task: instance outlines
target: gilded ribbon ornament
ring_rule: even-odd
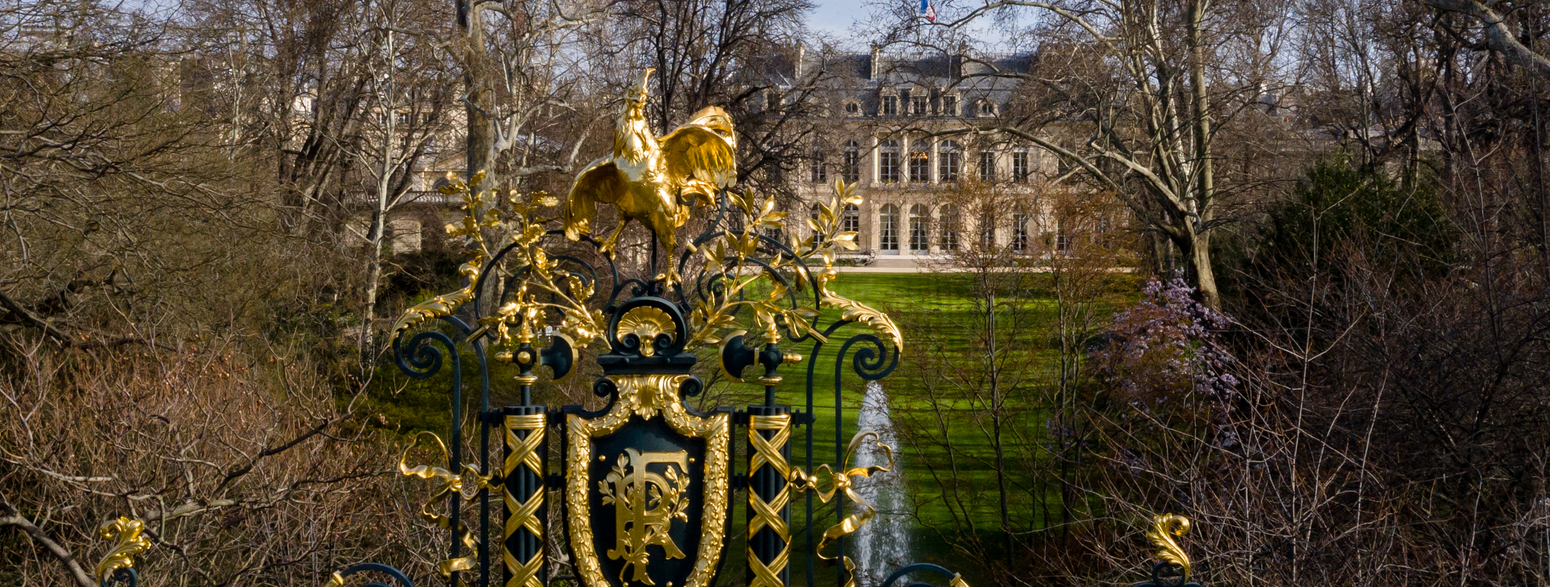
[[[143,536],[144,525],[142,521],[125,517],[120,517],[105,523],[98,531],[102,538],[115,541],[114,546],[96,566],[95,572],[99,582],[104,584],[111,579],[114,573],[120,569],[133,568],[134,563],[133,558],[149,549],[151,542]]]
[[[861,430],[853,437],[849,444],[841,473],[834,473],[828,464],[820,465],[811,475],[799,468],[791,468],[790,483],[799,491],[812,491],[823,503],[827,503],[836,495],[842,492],[857,508],[856,512],[844,518],[841,522],[826,529],[816,549],[817,556],[824,560],[834,560],[835,557],[822,555],[824,547],[831,542],[855,532],[868,523],[876,514],[875,508],[854,491],[854,478],[868,478],[875,474],[892,471],[895,461],[892,447],[878,441],[878,433],[868,430]],[[850,467],[851,459],[863,442],[869,439],[886,454],[887,465],[876,465],[865,467]],[[847,581],[844,587],[855,587],[854,564],[848,557],[841,556],[841,561],[847,572]],[[826,478],[832,484],[827,491],[818,488],[819,483]]]
[[[505,460],[502,472],[503,477],[510,478],[517,473],[519,467],[525,467],[541,480],[543,476],[543,464],[539,452],[545,437],[546,415],[541,414],[507,415],[504,420],[505,438],[509,453]],[[520,529],[525,529],[541,542],[543,538],[542,522],[538,516],[538,510],[543,504],[545,493],[541,488],[533,493],[525,502],[518,502],[509,487],[502,493],[504,502],[509,514],[503,529],[503,544],[507,541]],[[543,587],[538,577],[543,563],[542,548],[534,553],[525,561],[518,561],[508,549],[503,549],[503,560],[511,577],[505,587]],[[518,431],[526,431],[526,436],[519,436]]]
[[[749,587],[785,587],[779,576],[788,564],[790,551],[790,530],[780,513],[791,497],[790,484],[785,484],[769,503],[765,501],[754,491],[748,491],[748,499],[755,516],[749,521],[748,534],[750,541],[759,530],[769,526],[784,543],[780,551],[770,562],[761,561],[750,545],[747,555],[748,564],[755,577]],[[750,443],[754,450],[748,470],[750,478],[763,467],[770,467],[783,479],[791,479],[791,468],[781,451],[789,440],[791,432],[791,416],[787,414],[771,415],[751,415],[748,432]],[[760,431],[774,431],[770,439],[763,436]]]
[[[420,514],[421,518],[446,530],[452,530],[451,516],[432,512],[432,506],[450,500],[453,507],[462,506],[459,497],[466,500],[476,496],[479,490],[492,487],[491,477],[480,475],[474,466],[465,464],[462,469],[462,474],[455,474],[444,468],[428,465],[409,466],[408,461],[409,453],[421,443],[421,438],[427,437],[433,440],[442,462],[449,461],[449,454],[445,444],[436,434],[426,431],[422,431],[416,434],[400,455],[398,467],[401,474],[431,481],[436,484],[436,489],[423,506]],[[477,561],[477,554],[442,561],[436,566],[442,577],[449,577],[454,572],[473,570]],[[477,543],[466,523],[459,521],[456,531],[459,540],[470,553],[476,552]]]

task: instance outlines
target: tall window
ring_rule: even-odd
[[[889,204],[882,207],[879,220],[880,247],[883,251],[897,253],[899,249],[899,208],[895,205]]]
[[[886,140],[881,142],[879,149],[879,176],[878,181],[882,183],[897,183],[901,181],[900,173],[901,161],[901,155],[898,140]]]
[[[928,115],[929,98],[927,89],[918,89],[911,92],[910,96],[911,112],[913,116],[923,117]]]
[[[942,108],[944,116],[953,116],[955,117],[960,115],[957,98],[956,96],[944,96],[942,99]]]
[[[957,251],[961,219],[961,215],[957,205],[949,203],[942,206],[939,211],[940,241],[939,245],[944,251]]]
[[[1012,167],[1013,181],[1020,183],[1027,182],[1031,174],[1029,154],[1026,150],[1019,150],[1012,153]]]
[[[853,204],[846,204],[841,217],[841,230],[851,232],[859,232],[860,212],[859,208]]]
[[[815,222],[819,220],[821,213],[821,206],[817,203],[813,203],[810,208],[809,218]]]
[[[1028,218],[1023,212],[1018,212],[1013,215],[1012,225],[1013,231],[1011,244],[1014,251],[1021,253],[1026,252],[1028,247]]]
[[[909,162],[909,167],[910,181],[916,183],[927,183],[930,181],[929,172],[929,155],[922,145],[916,145],[916,149],[911,152]]]
[[[881,116],[896,116],[898,113],[898,96],[894,95],[886,95],[882,97]]]
[[[857,183],[860,179],[860,145],[855,141],[848,141],[845,146],[843,158],[843,180],[848,183]]]
[[[980,153],[979,162],[979,177],[981,181],[988,182],[994,182],[996,179],[996,168],[995,153],[991,151],[985,151]]]
[[[961,166],[961,156],[959,145],[953,141],[946,141],[938,145],[939,175],[939,182],[954,182],[958,180]]]
[[[984,249],[993,249],[996,245],[995,225],[993,217],[987,215],[980,218],[978,224],[980,246]]]
[[[909,247],[912,252],[929,252],[929,210],[925,205],[915,204],[910,207],[909,214]]]
[[[820,150],[814,150],[812,157],[810,175],[810,181],[814,183],[823,183],[827,181],[827,171],[824,159],[824,153]]]

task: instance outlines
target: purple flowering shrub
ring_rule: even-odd
[[[1226,316],[1198,302],[1193,296],[1195,290],[1180,279],[1162,281],[1150,279],[1142,288],[1143,298],[1134,306],[1117,315],[1111,328],[1109,344],[1094,355],[1097,376],[1109,393],[1111,401],[1165,422],[1188,421],[1203,417],[1211,421],[1225,416],[1236,393],[1238,380],[1229,372],[1234,359],[1221,344],[1218,333],[1230,324]]]

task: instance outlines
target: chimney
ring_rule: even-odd
[[[949,68],[948,75],[950,79],[955,81],[963,79],[963,66],[966,56],[968,55],[969,47],[967,41],[960,41],[956,49],[949,59]]]
[[[796,48],[796,56],[794,68],[794,76],[798,81],[803,77],[803,71],[805,55],[805,44],[799,41]]]
[[[870,69],[869,79],[876,80],[882,73],[882,68],[880,64],[881,54],[880,46],[875,41],[871,45]]]

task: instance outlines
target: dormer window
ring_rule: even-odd
[[[899,100],[897,95],[883,95],[880,112],[880,116],[898,116]]]
[[[953,95],[947,95],[942,97],[942,113],[944,116],[955,117],[960,115],[957,96]]]
[[[910,93],[910,113],[912,116],[923,117],[928,115],[929,99],[927,91],[923,89],[918,89]]]
[[[766,93],[766,111],[775,112],[780,109],[781,99],[779,93],[772,91]]]
[[[860,102],[852,99],[845,101],[843,108],[846,115],[849,116],[860,116],[862,112]]]
[[[996,104],[990,100],[982,100],[979,104],[978,114],[982,117],[990,117],[996,115]]]

